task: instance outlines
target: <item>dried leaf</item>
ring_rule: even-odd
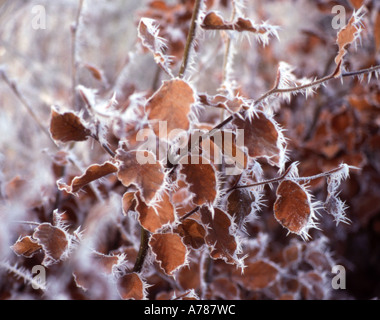
[[[238,280],[249,290],[260,290],[268,287],[273,284],[277,277],[279,273],[278,269],[271,263],[261,260],[248,264],[244,270],[244,275],[238,274]]]
[[[232,223],[231,220],[227,214],[218,208],[214,208],[214,216],[208,207],[205,206],[200,209],[201,215],[201,220],[204,225],[207,226],[207,234],[205,240],[209,247],[210,245],[210,256],[214,259],[222,259],[229,263],[234,263],[237,261],[235,259],[237,247],[235,236],[231,234],[231,227]]]
[[[313,215],[313,211],[308,194],[305,191],[302,187],[295,182],[288,180],[283,180],[280,184],[276,192],[277,198],[274,207],[274,211],[275,217],[280,224],[292,232],[302,236],[306,236],[307,229],[311,222]]]
[[[92,165],[88,167],[83,175],[76,177],[71,181],[70,186],[60,181],[57,182],[59,189],[67,192],[73,194],[77,193],[78,191],[91,182],[101,178],[105,176],[118,171],[118,169],[116,165],[108,161],[107,161],[101,165],[97,164]]]
[[[165,225],[174,222],[175,218],[174,212],[174,208],[167,194],[163,193],[161,200],[157,201],[154,206],[147,206],[140,196],[140,192],[139,191],[135,193],[136,206],[135,210],[139,215],[138,219],[141,225],[147,230],[153,233],[157,232],[157,230],[161,228]]]
[[[274,121],[269,118],[261,111],[257,111],[251,118],[247,118],[244,120],[238,117],[233,120],[233,124],[239,129],[244,130],[242,134],[239,130],[238,134],[238,138],[240,134],[244,135],[244,144],[248,151],[249,156],[255,159],[262,158],[266,158],[269,164],[278,166],[282,168],[285,155],[285,151],[283,146],[284,137]]]
[[[194,93],[193,90],[188,83],[183,80],[177,79],[165,81],[162,85],[148,101],[145,107],[148,114],[148,118],[153,129],[158,137],[160,132],[159,127],[159,121],[164,122],[168,133],[171,133],[173,139],[177,136],[174,131],[179,129],[188,131],[190,124],[188,116],[191,110],[191,106],[195,101]]]
[[[167,233],[165,234],[153,234],[150,240],[149,244],[153,252],[156,256],[156,259],[166,274],[171,275],[178,269],[186,263],[188,253],[185,245],[184,245],[180,236],[176,234]]]
[[[49,223],[41,223],[35,230],[33,234],[33,238],[37,240],[38,244],[41,245],[45,253],[45,257],[42,265],[47,265],[52,262],[56,262],[60,260],[67,251],[68,246],[69,242],[66,233],[60,228],[54,226]]]
[[[235,189],[229,194],[227,201],[227,213],[233,217],[235,222],[239,225],[249,216],[252,211],[252,203],[254,202],[254,198],[252,194],[248,190],[242,189]]]
[[[185,244],[190,246],[195,249],[199,249],[201,246],[205,244],[205,240],[206,232],[202,225],[197,222],[196,220],[190,219],[184,219],[178,227],[178,231],[179,233],[182,237]]]
[[[116,158],[120,163],[118,173],[118,179],[127,187],[133,184],[137,186],[141,192],[142,199],[149,205],[153,201],[157,200],[157,196],[164,184],[165,177],[164,168],[161,163],[157,161],[154,154],[149,151],[126,151],[119,147]],[[147,160],[144,164],[143,160]]]
[[[150,50],[153,54],[156,62],[165,72],[172,76],[172,73],[169,66],[170,66],[171,58],[163,53],[166,47],[165,40],[159,36],[159,30],[155,20],[147,18],[142,18],[139,23],[138,28],[138,37],[141,39],[143,46]]]
[[[135,192],[125,192],[122,199],[123,213],[126,214],[131,210],[135,210],[136,204],[135,196]]]
[[[83,124],[81,120],[75,113],[71,112],[67,112],[61,113],[54,107],[52,107],[51,113],[50,132],[54,140],[62,142],[77,141],[85,141],[91,135],[91,131]]]
[[[335,62],[337,66],[335,73],[334,71],[334,76],[337,77],[341,75],[341,69],[344,57],[347,52],[347,47],[355,41],[359,36],[361,30],[359,25],[361,17],[359,17],[360,10],[359,10],[353,14],[346,26],[341,29],[338,33],[336,42],[339,48],[338,54],[335,58]]]
[[[42,248],[42,246],[40,245],[28,235],[17,240],[16,242],[11,248],[17,255],[21,255],[29,258],[33,256],[36,252]]]
[[[189,185],[189,189],[194,195],[193,202],[197,205],[201,205],[207,203],[212,204],[217,196],[217,182],[216,173],[214,167],[204,158],[197,156],[191,156],[183,158],[180,162],[181,164],[180,173],[184,175],[186,183]]]
[[[117,281],[117,287],[121,298],[125,300],[133,299],[134,300],[142,300],[146,298],[145,291],[145,285],[143,281],[137,273],[130,273],[120,277]]]

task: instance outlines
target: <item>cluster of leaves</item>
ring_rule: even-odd
[[[312,129],[295,126],[291,110],[281,106],[299,92],[308,97],[331,81],[363,75],[380,75],[378,66],[352,72],[345,71],[348,48],[359,40],[362,32],[365,7],[356,8],[348,22],[336,35],[336,45],[331,74],[316,79],[298,78],[289,64],[279,61],[273,88],[254,100],[232,80],[234,55],[246,37],[256,40],[262,51],[278,33],[278,28],[268,23],[258,23],[246,16],[241,1],[190,1],[169,5],[164,1],[153,0],[149,2],[137,25],[140,48],[152,55],[157,66],[157,74],[166,78],[150,92],[135,92],[124,97],[125,101],[117,103],[115,96],[105,99],[95,95],[93,90],[81,85],[74,91],[81,99],[82,111],[64,110],[57,106],[51,108],[49,133],[59,149],[52,157],[57,193],[53,205],[30,203],[30,220],[17,222],[25,227],[10,248],[26,265],[41,264],[48,269],[48,281],[32,293],[55,298],[61,295],[72,298],[174,299],[326,299],[331,297],[329,272],[335,263],[329,248],[327,238],[318,230],[316,240],[311,240],[310,230],[319,228],[318,213],[326,210],[337,224],[350,222],[344,211],[348,208],[339,195],[339,184],[348,177],[350,168],[362,167],[363,159],[351,158],[360,137],[352,129],[356,119],[352,111],[342,108],[335,113],[319,111]],[[224,75],[217,93],[202,92],[193,80],[198,71],[196,67],[197,52],[202,45],[202,35],[211,31],[222,33],[225,39]],[[73,146],[93,139],[103,156],[90,157],[90,164],[83,169]],[[17,177],[7,184],[5,201],[15,201],[18,194],[26,192],[30,186],[28,180]],[[5,259],[0,266],[12,275],[34,284],[32,274]],[[361,109],[365,100],[372,109],[372,91],[357,84],[358,93],[349,97]],[[314,149],[330,162],[328,166],[306,154]],[[12,297],[12,287],[18,286],[9,279],[2,287],[3,294]],[[86,65],[96,79],[102,79],[104,73],[95,66]],[[224,18],[218,9],[233,11],[231,19]],[[286,136],[283,129],[293,126],[297,129]],[[378,134],[370,137],[374,149],[378,140]],[[310,189],[318,191],[318,199],[311,193]],[[259,211],[271,213],[259,218]],[[353,153],[340,157],[342,150]],[[264,200],[274,203],[267,209]],[[277,236],[281,239],[277,245],[272,245]],[[304,144],[297,136],[307,136]],[[347,133],[347,140],[342,139],[342,132]]]

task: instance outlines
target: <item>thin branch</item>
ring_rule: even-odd
[[[300,86],[296,86],[287,88],[277,88],[277,80],[274,87],[265,93],[256,100],[254,102],[251,108],[255,108],[256,107],[265,100],[271,96],[275,94],[288,93],[295,93],[314,87],[322,85],[330,80],[335,79],[335,70],[333,73],[327,76],[321,78],[309,83]],[[370,74],[373,72],[379,72],[380,68],[380,65],[377,65],[370,68],[358,70],[359,71],[348,72],[342,73],[339,77],[349,77],[356,76],[364,74]],[[234,119],[235,115],[236,114],[232,114],[208,132],[206,135],[212,135],[215,131],[220,129],[229,123]],[[238,113],[243,113],[247,110],[243,109]]]
[[[72,39],[71,54],[71,65],[72,87],[72,104],[74,109],[78,109],[78,96],[76,90],[78,80],[77,73],[78,64],[77,55],[77,36],[80,19],[82,12],[84,0],[79,0],[79,3],[76,17],[75,21],[71,26],[71,35]]]
[[[238,186],[236,185],[227,190],[226,193],[228,193],[234,190],[239,189],[254,187],[268,184],[281,182],[286,178],[289,173],[292,166],[289,166],[287,170],[279,177],[267,180],[262,181],[255,183],[246,185],[242,185]],[[309,181],[329,176],[342,170],[342,166],[333,169],[316,175],[304,177],[292,177],[292,181]],[[351,169],[360,169],[352,166],[347,166]]]
[[[192,215],[193,214],[197,212],[200,208],[200,206],[195,207],[193,210],[192,210],[184,215],[180,218],[180,221],[182,221],[186,219]]]
[[[190,27],[186,43],[184,51],[184,55],[182,63],[180,69],[178,77],[182,79],[184,75],[187,67],[189,58],[193,43],[196,33],[197,22],[201,4],[202,0],[196,0],[195,2],[193,11],[191,21]]]
[[[148,252],[149,246],[150,232],[145,229],[141,226],[140,246],[136,261],[134,266],[133,271],[137,273],[141,272],[146,256]]]
[[[6,71],[1,70],[0,73],[1,76],[5,82],[9,87],[25,108],[29,114],[36,123],[41,130],[49,139],[53,144],[56,148],[57,147],[53,141],[49,132],[45,126],[40,122],[40,120],[33,110],[33,109],[19,90],[17,85],[13,80],[9,79],[8,75],[4,72]]]

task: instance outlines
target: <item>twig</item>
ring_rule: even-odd
[[[71,26],[71,35],[72,39],[71,54],[71,65],[72,87],[72,96],[73,94],[72,101],[73,109],[77,109],[78,107],[78,97],[76,92],[77,82],[78,82],[77,73],[78,62],[77,57],[77,33],[82,12],[84,0],[79,0],[79,3],[76,17],[75,21]]]
[[[191,21],[190,27],[186,43],[184,51],[184,55],[182,63],[180,69],[178,77],[183,78],[185,72],[187,67],[189,58],[196,32],[196,29],[199,11],[200,11],[200,7],[202,0],[196,0],[195,2],[193,11]]]
[[[150,232],[145,229],[141,226],[140,246],[136,261],[133,270],[133,272],[139,273],[142,269],[144,263],[149,247]]]
[[[329,75],[304,85],[286,88],[278,88],[276,83],[274,87],[265,93],[260,97],[253,103],[252,108],[256,107],[266,99],[271,96],[275,94],[288,93],[294,93],[310,88],[318,86],[327,82],[330,80],[335,79],[335,71]],[[351,72],[346,72],[341,74],[340,77],[349,77],[356,76],[364,74],[370,74],[373,72],[379,72],[380,68],[380,65],[369,68]],[[231,115],[217,125],[207,133],[204,135],[212,135],[215,131],[220,129],[229,123],[234,119],[236,113]],[[238,111],[239,113],[243,113],[247,110]]]
[[[57,147],[53,141],[49,132],[46,127],[42,124],[37,116],[34,112],[31,106],[24,97],[19,90],[16,83],[13,80],[9,79],[8,75],[4,72],[6,71],[1,70],[0,73],[1,76],[5,82],[9,87],[22,104],[44,134],[46,135],[56,148],[58,148]]]
[[[186,219],[192,215],[193,214],[197,212],[200,208],[200,206],[195,207],[194,209],[187,213],[183,215],[180,219],[180,221],[182,221]]]

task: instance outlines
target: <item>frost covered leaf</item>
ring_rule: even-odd
[[[178,269],[186,263],[188,253],[185,245],[184,245],[180,236],[176,234],[167,233],[165,234],[153,234],[150,240],[149,244],[153,252],[156,256],[156,259],[166,274],[171,275]]]
[[[156,62],[165,72],[172,76],[172,73],[169,67],[170,66],[171,58],[163,53],[166,47],[165,40],[158,35],[159,31],[158,27],[153,19],[146,18],[142,18],[139,23],[138,28],[138,37],[141,39],[143,46],[150,50],[153,54]]]
[[[341,69],[344,57],[347,52],[347,47],[358,39],[360,35],[361,29],[360,25],[362,16],[360,16],[362,8],[357,11],[352,16],[346,26],[341,29],[338,33],[336,42],[339,48],[338,54],[335,58],[335,62],[337,66],[337,70],[334,72],[334,76],[337,77],[341,75]]]
[[[136,206],[135,193],[136,192],[125,192],[123,196],[122,201],[123,213],[126,215],[130,210],[134,210]]]
[[[181,236],[183,237],[183,241],[186,245],[190,245],[191,247],[195,249],[199,249],[204,243],[205,245],[205,240],[206,232],[202,225],[197,222],[196,220],[190,219],[184,219],[178,227],[178,231]]]
[[[149,205],[153,200],[154,202],[164,184],[165,176],[163,165],[158,161],[153,153],[149,151],[126,151],[122,148],[118,148],[116,158],[120,163],[118,173],[117,172],[118,178],[124,186],[129,186],[133,184],[137,186],[141,192],[142,199]]]
[[[161,199],[156,202],[154,206],[147,206],[140,196],[139,190],[135,195],[136,205],[135,210],[139,215],[138,219],[141,225],[147,230],[154,233],[161,228],[166,224],[173,223],[175,219],[174,208],[170,201],[169,197],[167,193],[163,193]]]
[[[11,246],[11,248],[17,255],[21,255],[29,258],[33,256],[36,252],[42,248],[42,246],[40,245],[28,235],[17,240],[15,244]]]
[[[244,270],[244,274],[239,273],[237,280],[243,284],[246,289],[253,290],[260,290],[268,287],[273,284],[277,277],[279,273],[278,269],[271,263],[261,260],[259,260],[252,263],[249,263]]]
[[[304,238],[308,236],[307,232],[309,228],[313,226],[314,213],[310,198],[306,191],[298,184],[290,180],[283,180],[280,184],[276,192],[277,197],[274,206],[274,211],[275,217],[279,223],[291,232],[299,235]]]
[[[216,173],[213,165],[208,162],[205,158],[197,156],[189,156],[184,158],[180,162],[181,164],[180,173],[185,176],[185,182],[188,184],[190,192],[194,194],[193,202],[197,205],[201,205],[207,203],[212,204],[217,196],[217,182]]]
[[[69,242],[68,238],[65,232],[60,228],[54,226],[49,223],[41,223],[35,230],[32,237],[36,239],[38,244],[41,245],[45,253],[43,264],[46,265],[52,262],[56,262],[60,260],[64,255],[68,248]]]
[[[229,99],[225,96],[220,94],[214,96],[210,96],[206,94],[200,94],[199,97],[200,103],[201,103],[206,106],[225,109],[231,113],[239,112],[242,108],[246,108],[245,103],[243,99],[239,97],[234,97],[233,99]]]
[[[257,111],[252,117],[248,117],[244,120],[238,117],[233,120],[233,124],[239,129],[243,130],[242,134],[240,130],[237,135],[244,134],[244,144],[247,149],[249,156],[255,159],[262,158],[266,158],[269,164],[282,168],[284,164],[285,152],[284,144],[285,139],[280,129],[273,119],[268,118],[263,112]]]
[[[71,112],[67,112],[61,113],[53,106],[51,111],[50,132],[54,140],[62,142],[77,141],[85,141],[91,135],[91,131],[83,124],[81,120],[75,113]]]
[[[91,182],[101,178],[109,174],[117,172],[118,169],[116,165],[108,161],[100,165],[95,164],[88,167],[83,175],[76,177],[71,181],[70,185],[66,185],[66,184],[60,181],[57,182],[59,189],[65,191],[69,193],[74,194]]]
[[[133,299],[136,300],[142,300],[146,298],[145,290],[145,286],[146,286],[143,281],[137,273],[130,273],[120,277],[117,281],[117,288],[121,298],[125,300]]]
[[[205,206],[200,209],[201,215],[201,221],[207,228],[206,242],[210,248],[210,256],[214,259],[222,259],[229,263],[236,263],[236,253],[238,246],[234,235],[231,234],[232,228],[232,222],[229,216],[224,212],[218,208],[214,208],[214,213],[212,213],[208,207]]]
[[[254,197],[248,190],[242,189],[235,189],[229,194],[227,201],[227,213],[234,218],[234,220],[239,226],[249,216],[252,211],[252,205],[254,201]]]
[[[269,25],[265,23],[261,24],[255,24],[251,19],[240,17],[237,18],[232,22],[225,21],[222,17],[215,12],[211,11],[212,12],[207,13],[202,22],[201,27],[206,30],[230,30],[240,32],[249,32],[253,33],[257,35],[259,40],[266,44],[268,41],[268,37],[271,35],[278,37],[277,31],[277,27]]]
[[[101,270],[107,274],[112,274],[113,270],[113,267],[118,264],[119,264],[119,261],[120,257],[116,255],[106,255],[98,252],[94,252],[91,258],[94,262],[96,264],[101,268]]]
[[[191,105],[195,102],[194,91],[186,81],[178,79],[165,81],[162,85],[147,102],[145,108],[151,125],[156,135],[159,136],[159,122],[165,122],[166,129],[168,133],[173,132],[179,129],[188,131],[190,124],[188,116],[191,111]],[[176,136],[172,136],[173,139]]]

